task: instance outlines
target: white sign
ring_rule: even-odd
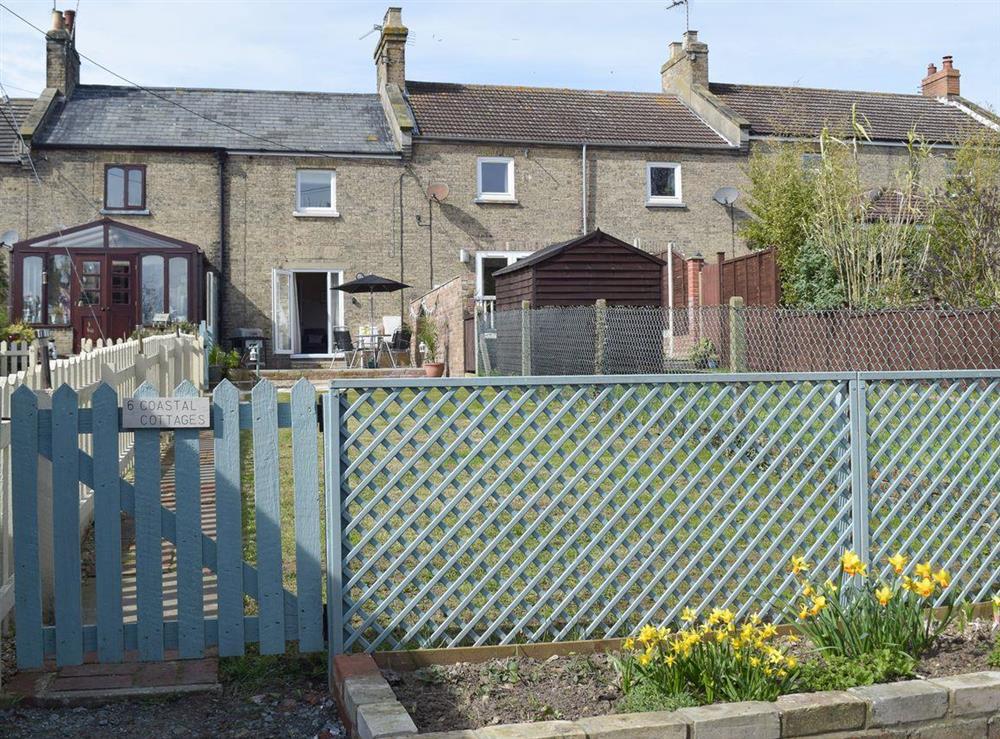
[[[122,407],[122,429],[205,428],[210,427],[210,399],[206,397],[154,397],[124,399]]]

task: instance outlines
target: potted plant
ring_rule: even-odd
[[[421,315],[418,320],[417,340],[419,344],[423,346],[424,354],[423,366],[427,377],[442,377],[444,373],[444,363],[436,361],[437,343],[437,326],[425,315]]]
[[[232,370],[239,366],[240,358],[238,351],[234,349],[228,352],[222,350],[220,346],[216,345],[211,348],[209,355],[209,383],[213,386],[218,384]]]
[[[715,346],[712,341],[706,338],[702,338],[694,344],[689,354],[689,358],[697,369],[713,369],[718,367],[718,356]]]

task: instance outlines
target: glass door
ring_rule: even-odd
[[[274,352],[278,354],[292,354],[295,350],[295,338],[298,331],[295,316],[295,283],[293,272],[289,270],[273,270],[272,292],[273,338]]]
[[[94,341],[107,337],[108,333],[107,319],[108,309],[103,295],[104,289],[104,256],[76,256],[73,262],[79,279],[75,289],[76,295],[75,305],[76,309],[75,331],[77,343],[84,338]]]

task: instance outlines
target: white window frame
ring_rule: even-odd
[[[646,167],[646,205],[651,206],[656,206],[675,207],[683,205],[682,192],[682,168],[680,163],[672,162],[647,162]],[[675,184],[675,196],[654,196],[651,189],[652,181],[652,168],[671,168],[674,170]]]
[[[293,358],[330,358],[334,356],[333,328],[342,324],[345,319],[345,294],[341,291],[334,291],[332,275],[337,275],[337,285],[344,283],[344,270],[332,268],[284,268],[272,270],[272,350],[274,354],[289,355]],[[293,286],[290,292],[289,324],[290,349],[279,349],[277,345],[278,328],[277,324],[278,284],[278,274],[287,275],[292,283],[299,273],[325,273],[327,277],[327,325],[328,343],[327,352],[323,354],[303,354],[300,350],[299,321],[296,289]],[[334,312],[330,310],[332,300],[336,300],[336,311],[339,316],[341,323],[334,321]]]
[[[299,216],[338,217],[337,204],[337,175],[336,170],[327,170],[303,168],[296,170],[295,207],[293,214]],[[301,207],[301,196],[302,174],[307,173],[324,173],[330,176],[331,208]]]
[[[476,164],[477,186],[477,202],[516,202],[514,159],[510,157],[479,157]],[[507,164],[507,175],[508,193],[483,192],[482,165],[487,163],[498,164]]]
[[[496,295],[483,295],[483,260],[489,258],[493,259],[506,258],[508,267],[513,264],[518,260],[526,257],[534,253],[529,251],[480,251],[476,253],[476,291],[475,295],[477,300],[496,300]]]

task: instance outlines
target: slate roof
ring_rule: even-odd
[[[150,88],[159,95],[240,131],[213,123],[137,88],[120,86],[79,85],[69,100],[61,102],[33,143],[52,146],[114,146],[158,148],[220,148],[235,150],[381,154],[395,153],[390,131],[377,94],[358,94],[216,89]]]
[[[16,129],[18,129],[30,111],[34,102],[34,99],[18,98],[11,98],[8,104],[0,103],[0,161],[9,162],[19,160],[21,152],[21,145]]]
[[[752,135],[815,137],[826,126],[835,131],[850,130],[852,104],[856,103],[860,121],[867,126],[870,139],[885,141],[906,141],[909,131],[913,128],[931,143],[947,143],[955,141],[981,125],[963,111],[923,95],[721,83],[709,83],[710,92],[750,122]]]
[[[407,98],[414,113],[419,137],[512,142],[595,143],[634,145],[700,146],[723,147],[729,144],[673,95],[658,93],[604,91],[406,81]]]

